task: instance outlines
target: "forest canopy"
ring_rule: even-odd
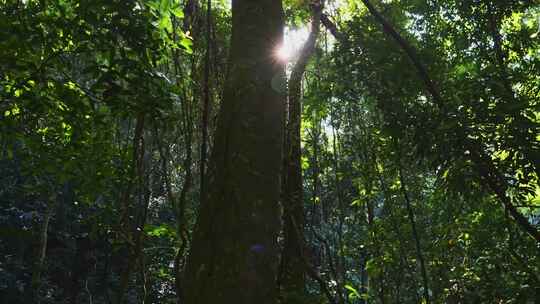
[[[0,0],[0,303],[150,303],[223,304],[512,303],[540,303],[540,4],[525,0],[231,0]]]

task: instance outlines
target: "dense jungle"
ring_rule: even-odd
[[[0,304],[122,304],[126,303],[225,304],[332,304],[449,303],[540,304],[540,2],[529,0],[0,0]]]

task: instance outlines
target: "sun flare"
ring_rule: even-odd
[[[275,53],[276,58],[281,61],[288,62],[293,61],[298,52],[306,40],[309,34],[307,26],[293,29],[287,27],[285,31],[284,43],[276,48]]]
[[[292,56],[293,52],[289,46],[285,44],[283,44],[276,49],[275,54],[278,60],[288,62],[291,56]]]

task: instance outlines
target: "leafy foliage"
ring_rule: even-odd
[[[486,181],[486,177],[499,176],[502,193],[536,231],[540,226],[539,143],[540,103],[540,8],[531,1],[370,1],[411,47],[440,93],[441,103],[430,93],[411,58],[364,5],[366,1],[327,1],[324,15],[336,23],[339,38],[324,28],[303,80],[302,113],[302,163],[306,245],[302,253],[308,269],[307,303],[532,303],[540,298],[540,261],[537,242],[526,233],[500,201],[500,196]],[[228,47],[231,35],[231,10],[226,2],[218,1],[211,13],[211,45],[206,44],[205,8],[193,0],[33,1],[0,0],[0,273],[0,298],[2,303],[176,303],[181,291],[182,273],[200,201],[198,183],[199,153],[205,53],[210,46],[211,111],[208,128],[212,139],[227,68]],[[308,1],[284,1],[289,27],[303,26],[310,18]],[[479,150],[492,165],[487,176],[472,154]]]

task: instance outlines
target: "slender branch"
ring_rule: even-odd
[[[384,31],[392,37],[399,45],[405,52],[417,70],[420,77],[424,83],[427,89],[432,96],[439,107],[443,107],[443,102],[440,93],[433,80],[431,79],[427,70],[422,63],[418,56],[416,51],[394,28],[368,0],[362,0],[362,1],[376,20],[382,25]]]
[[[424,289],[423,291],[426,304],[430,303],[429,289],[428,284],[428,278],[424,258],[422,252],[419,235],[417,230],[415,218],[410,198],[409,197],[402,171],[400,161],[398,158],[398,171],[401,188],[401,191],[405,200],[409,219],[415,244],[416,251],[420,266],[423,281]]]
[[[342,43],[348,42],[348,38],[342,33],[340,32],[335,24],[326,14],[322,13],[320,19],[321,22],[326,29],[331,33],[334,38]]]

